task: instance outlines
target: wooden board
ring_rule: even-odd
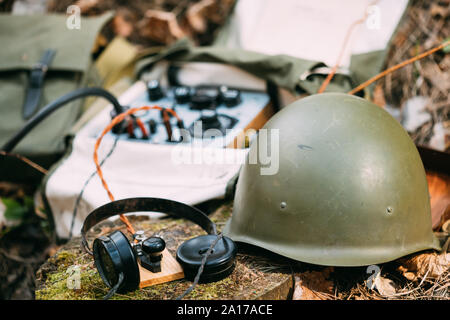
[[[184,274],[183,270],[181,266],[166,248],[163,252],[163,257],[161,263],[161,272],[155,273],[151,272],[139,265],[140,273],[140,279],[141,279],[139,287],[142,288],[175,280],[184,279]]]

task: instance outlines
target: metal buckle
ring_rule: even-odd
[[[40,71],[44,73],[46,73],[48,70],[48,65],[44,64],[40,62],[37,63],[36,63],[32,66],[31,70],[34,71]]]
[[[299,76],[299,80],[301,81],[305,81],[309,78],[308,77],[316,75],[327,76],[332,70],[332,68],[325,66],[320,66],[306,71],[302,74]],[[340,67],[342,68],[337,68],[336,75],[338,75],[348,77],[351,81],[349,69]]]

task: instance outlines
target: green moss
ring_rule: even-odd
[[[55,266],[57,270],[48,274],[45,283],[45,287],[35,292],[36,299],[41,300],[58,300],[91,299],[98,299],[103,297],[107,292],[107,288],[103,283],[94,266],[93,261],[88,254],[82,254],[77,250],[74,251],[62,250],[47,261]],[[74,267],[80,268],[80,289],[70,289],[69,285],[71,274],[70,270]]]
[[[76,257],[75,253],[63,250],[64,251],[61,251],[56,254],[56,259],[55,263],[59,266],[63,266],[72,265],[77,259],[77,255]]]
[[[47,286],[43,289],[36,291],[36,299],[41,300],[75,300],[83,299],[85,300],[100,299],[108,292],[107,288],[103,283],[100,277],[95,269],[80,270],[80,289],[70,289],[68,282],[70,275],[68,268],[62,269],[49,275],[46,282]]]
[[[230,292],[230,288],[236,285],[235,284],[231,277],[229,277],[217,282],[208,284],[199,284],[191,293],[186,296],[186,299],[218,299],[226,296]]]

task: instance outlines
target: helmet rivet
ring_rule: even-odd
[[[281,209],[285,209],[287,207],[287,203],[283,201],[283,202],[280,203],[280,207]]]
[[[386,212],[389,216],[390,215],[393,213],[394,209],[392,207],[388,206],[386,210]]]

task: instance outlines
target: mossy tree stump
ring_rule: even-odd
[[[236,266],[231,276],[217,282],[206,284],[200,284],[184,299],[288,299],[292,294],[294,282],[289,262],[281,257],[268,255],[262,255],[238,250]],[[102,299],[109,290],[101,279],[94,265],[92,257],[80,248],[80,238],[74,238],[65,245],[52,257],[45,262],[37,272],[36,299]],[[168,249],[175,256],[176,248],[184,241],[196,235],[205,234],[200,228],[187,220],[169,218],[160,220],[150,219],[145,216],[130,216],[135,229],[144,229],[147,235],[158,234],[164,238]],[[117,294],[111,299],[174,299],[182,293],[190,286],[191,282],[183,279],[149,287],[125,294]],[[105,221],[92,229],[89,235],[90,243],[98,236],[110,233],[115,230],[121,230],[126,233],[123,224],[119,221]],[[212,220],[216,223],[220,231],[231,214],[231,209],[229,203],[219,207],[211,216]],[[74,265],[79,270],[80,280],[80,289],[70,288],[69,282]]]

